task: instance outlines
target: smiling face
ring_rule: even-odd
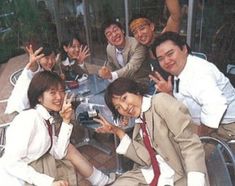
[[[132,32],[137,41],[146,46],[149,46],[152,42],[154,38],[154,32],[155,28],[153,23],[148,24],[146,23],[142,24],[141,24],[136,27],[135,26],[132,30]]]
[[[42,105],[49,111],[53,111],[57,112],[61,110],[63,104],[64,96],[65,98],[65,93],[64,88],[60,85],[57,86],[59,87],[51,87],[50,89],[43,92],[42,97],[41,95],[38,99],[41,105]]]
[[[167,40],[156,47],[156,50],[155,50],[157,58],[161,67],[166,71],[173,75],[178,76],[184,68],[185,64],[186,64],[188,52],[187,51],[187,47],[184,45],[181,50],[181,48],[173,42],[169,40]]]
[[[125,44],[125,38],[124,31],[116,25],[114,24],[111,25],[105,29],[105,35],[108,41],[111,45],[113,45],[118,48],[124,48]]]
[[[64,50],[67,54],[70,59],[76,59],[79,55],[81,44],[77,39],[73,39],[73,41],[71,45],[70,43],[67,47],[66,45],[63,46]]]
[[[53,51],[50,55],[46,56],[45,56],[39,60],[39,62],[41,66],[44,70],[51,71],[54,66],[56,62],[56,57],[54,52]]]
[[[141,112],[142,98],[142,96],[140,95],[135,94],[127,92],[120,96],[114,95],[113,94],[112,102],[114,106],[114,108],[118,111],[120,115],[124,116],[133,117],[139,117]]]

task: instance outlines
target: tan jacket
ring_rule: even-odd
[[[118,77],[127,77],[133,79],[138,82],[143,83],[148,83],[149,81],[148,74],[149,76],[150,70],[150,66],[148,62],[147,61],[147,51],[146,47],[145,47],[139,43],[138,43],[136,39],[132,37],[126,37],[126,42],[125,47],[123,53],[124,62],[125,66],[121,67],[118,62],[116,56],[116,47],[109,44],[108,45],[106,51],[107,49],[107,57],[108,61],[107,65],[110,70],[112,71],[116,71],[118,75]]]
[[[174,176],[175,185],[186,185],[186,177],[188,172],[193,171],[201,172],[207,175],[207,171],[205,163],[205,154],[202,145],[198,136],[193,133],[191,126],[193,124],[191,118],[187,109],[183,104],[167,94],[163,93],[159,93],[152,98],[152,104],[149,110],[144,113],[146,118],[147,126],[150,133],[151,139],[152,144],[157,153],[162,156],[165,160],[175,172],[175,178]],[[126,156],[130,158],[136,162],[138,167],[148,166],[151,164],[149,155],[147,150],[143,144],[143,141],[139,133],[140,125],[136,123],[133,133],[133,143],[129,147]]]

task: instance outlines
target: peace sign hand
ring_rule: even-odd
[[[171,83],[172,76],[169,76],[167,82],[156,70],[153,75],[150,74],[149,76],[151,80],[153,80],[156,84],[155,83],[155,88],[156,88],[158,92],[164,92],[172,95],[172,81]]]
[[[26,50],[29,55],[29,62],[26,66],[26,68],[34,72],[37,70],[38,66],[37,61],[41,59],[43,56],[44,58],[44,54],[40,54],[39,56],[39,53],[44,49],[41,47],[34,52],[33,51],[32,45],[30,43],[29,47],[27,46],[26,45]]]
[[[68,98],[68,93],[66,93],[64,99],[61,111],[59,112],[61,117],[62,117],[63,121],[64,122],[69,124],[71,120],[73,112],[72,106],[71,102],[74,96],[75,95],[73,95]]]

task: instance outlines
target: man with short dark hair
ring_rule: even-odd
[[[109,79],[111,82],[119,77],[128,77],[137,81],[138,82],[146,84],[150,81],[148,75],[150,71],[150,67],[146,60],[147,52],[146,48],[139,43],[135,38],[125,36],[124,30],[122,26],[119,22],[112,20],[108,20],[110,21],[105,22],[103,26],[105,36],[108,42],[107,49],[106,48],[107,54],[107,63],[99,71],[99,76],[105,79]]]
[[[155,40],[152,47],[152,51],[155,55],[161,67],[170,74],[174,76],[175,83],[173,87],[171,86],[171,82],[167,81],[168,91],[162,90],[165,92],[172,93],[177,99],[181,101],[187,106],[194,121],[202,124],[199,129],[198,133],[201,135],[211,135],[225,139],[235,139],[235,90],[227,77],[221,72],[218,69],[214,64],[196,56],[191,55],[186,42],[179,34],[172,32],[165,32]],[[160,86],[158,84],[162,81],[152,76],[151,77],[156,83],[158,87],[159,91],[162,91]]]

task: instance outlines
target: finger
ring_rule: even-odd
[[[161,81],[164,80],[164,79],[159,72],[155,71],[156,78]]]
[[[33,54],[33,51],[31,43],[29,46],[26,46],[26,50],[28,54]]]
[[[43,47],[41,47],[35,51],[34,54],[37,55],[43,50]]]
[[[149,73],[149,78],[156,83],[160,82],[159,81],[156,77],[150,74]]]
[[[69,93],[66,93],[63,101],[63,105],[66,105],[68,94]]]
[[[35,60],[38,60],[44,57],[46,55],[43,54],[41,54],[37,56],[36,55]]]
[[[56,56],[56,61],[57,63],[60,59],[60,55],[62,54],[58,53]]]
[[[73,99],[75,96],[75,94],[73,92],[72,94],[67,101],[67,103],[71,103]]]

